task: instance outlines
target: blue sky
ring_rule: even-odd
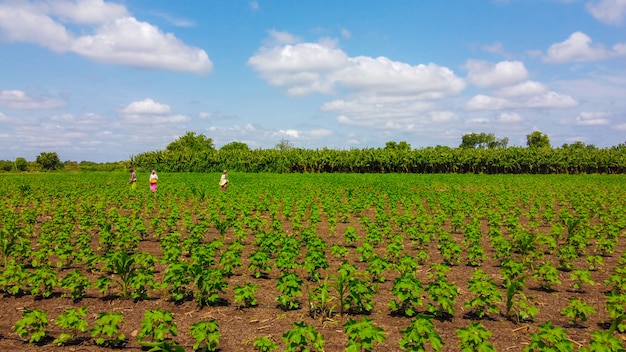
[[[125,160],[144,151],[161,150],[188,130],[211,138],[218,148],[233,141],[246,143],[250,148],[273,148],[284,139],[294,147],[347,149],[385,146],[386,141],[406,141],[414,148],[442,145],[457,147],[465,133],[493,133],[498,138],[509,138],[509,146],[525,146],[526,135],[538,130],[548,135],[553,147],[578,141],[606,148],[626,141],[626,0],[518,0],[480,1],[375,0],[229,1],[198,0],[172,1],[132,0],[0,0],[0,160],[13,160],[20,156],[32,161],[42,152],[56,152],[62,160],[107,162]]]

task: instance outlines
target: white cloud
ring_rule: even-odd
[[[503,61],[495,64],[484,61],[474,60],[468,60],[464,67],[468,70],[467,81],[472,84],[479,87],[494,87],[514,84],[527,79],[528,73],[522,62],[516,61]]]
[[[148,114],[155,114],[159,115],[164,114],[168,114],[171,110],[169,106],[164,104],[160,104],[149,98],[146,98],[145,100],[132,102],[128,105],[120,110],[123,114],[137,114],[141,115]]]
[[[374,58],[362,56],[349,59],[349,64],[334,74],[334,80],[343,86],[356,91],[365,92],[370,92],[381,95],[408,95],[423,99],[438,99],[458,94],[466,87],[465,82],[454,74],[452,70],[431,63],[427,65],[421,64],[413,66],[405,63],[391,60],[385,57]]]
[[[575,62],[584,62],[602,60],[613,57],[626,55],[625,44],[621,43],[615,44],[612,51],[605,49],[603,45],[592,45],[592,38],[579,31],[571,34],[565,41],[551,45],[542,59],[546,62],[554,63]]]
[[[528,96],[546,93],[548,90],[547,86],[539,82],[531,81],[527,81],[513,86],[503,87],[495,91],[495,95],[503,97],[513,97]]]
[[[0,37],[9,41],[34,43],[58,52],[73,52],[102,63],[125,65],[133,67],[170,70],[206,74],[212,71],[212,63],[204,50],[188,46],[170,33],[164,33],[155,26],[128,16],[126,8],[121,5],[104,2],[100,0],[84,0],[78,1],[34,2],[23,1],[0,5]],[[80,35],[76,35],[69,30],[70,26],[77,26]]]
[[[549,108],[553,109],[560,108],[567,108],[574,107],[578,104],[575,99],[574,99],[568,95],[564,95],[553,92],[548,92],[543,94],[530,96],[525,96],[514,98],[505,98],[482,95],[477,95],[475,96],[467,102],[465,108],[468,110],[493,110],[516,109],[526,109]]]
[[[110,18],[116,18],[128,16],[128,11],[124,6],[114,3],[106,3],[101,0],[88,0],[76,1],[57,0],[39,4],[36,4],[43,9],[48,8],[50,14],[57,16],[63,20],[80,24],[99,24],[107,22]]]
[[[621,24],[623,19],[626,14],[626,0],[599,0],[601,1],[589,2],[586,4],[586,8],[591,14],[594,18],[604,23],[609,24]]]
[[[13,109],[22,109],[27,110],[60,108],[66,105],[65,102],[59,100],[46,97],[30,96],[20,90],[2,90],[0,93],[0,106],[7,107]]]
[[[610,123],[609,117],[612,115],[608,112],[581,112],[576,119],[576,123],[579,125],[589,126],[592,125],[605,125]]]
[[[521,116],[517,113],[513,112],[502,112],[504,113],[500,113],[496,120],[500,122],[507,123],[515,123],[520,122],[523,120]]]

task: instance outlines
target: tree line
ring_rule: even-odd
[[[599,148],[579,142],[554,148],[550,144],[549,136],[536,130],[527,136],[526,147],[508,146],[508,138],[497,138],[494,134],[482,133],[469,133],[462,136],[461,144],[456,148],[441,146],[414,149],[405,141],[398,142],[390,141],[382,148],[370,148],[341,150],[328,148],[306,149],[293,147],[287,140],[282,140],[272,149],[251,149],[243,142],[232,142],[216,149],[212,139],[202,134],[189,132],[168,144],[164,150],[150,151],[130,156],[129,160],[103,164],[85,161],[79,163],[70,161],[61,162],[56,152],[42,152],[33,163],[19,157],[14,161],[0,161],[0,171],[48,171],[64,169],[70,171],[108,171],[125,170],[131,167],[144,171],[154,169],[164,172],[220,172],[225,169],[238,172],[313,173],[465,173],[506,174],[535,174],[626,173],[626,143],[606,148]]]
[[[508,146],[508,139],[497,139],[494,134],[480,133],[465,134],[458,148],[439,146],[414,149],[406,142],[387,142],[384,148],[372,148],[341,150],[325,148],[311,149],[294,148],[284,139],[272,149],[250,149],[245,143],[233,142],[216,149],[211,138],[190,132],[171,143],[163,150],[146,152],[131,157],[129,162],[133,167],[146,170],[155,169],[166,172],[220,172],[225,169],[240,172],[315,173],[328,172],[365,173],[440,173],[537,174],[626,173],[626,143],[604,149],[578,142],[552,149],[548,136],[538,131],[527,135],[527,147]]]

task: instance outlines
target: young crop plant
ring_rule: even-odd
[[[467,265],[473,267],[479,267],[487,257],[483,248],[478,242],[473,242],[468,246],[467,253]]]
[[[352,352],[371,352],[374,348],[374,344],[383,342],[386,338],[385,333],[383,329],[374,325],[373,320],[363,317],[360,321],[356,321],[351,318],[343,325],[344,330],[348,337],[348,340],[345,351]]]
[[[611,291],[617,293],[626,294],[626,265],[622,265],[624,266],[619,266],[615,267],[614,272],[610,274],[609,278],[603,283],[608,286],[612,286]]]
[[[605,304],[606,308],[609,313],[609,317],[612,321],[611,326],[612,324],[611,330],[617,330],[622,333],[626,331],[626,294],[612,291],[607,294],[607,300]]]
[[[302,268],[306,270],[309,280],[315,282],[320,281],[321,277],[320,269],[327,269],[329,265],[325,254],[323,250],[319,249],[310,249],[305,255],[304,260],[302,264]]]
[[[124,344],[126,339],[124,334],[121,331],[121,325],[123,322],[123,317],[122,313],[108,312],[101,312],[91,330],[91,336],[96,339],[95,341],[96,345],[113,348],[120,347]]]
[[[588,255],[585,260],[588,265],[588,269],[591,271],[596,271],[604,266],[604,262],[601,256],[597,255]]]
[[[574,281],[572,284],[575,290],[579,292],[583,292],[583,284],[587,284],[591,286],[595,286],[595,282],[591,278],[591,274],[589,270],[575,269],[570,274],[570,279]]]
[[[350,246],[354,246],[354,245],[359,238],[355,228],[351,226],[347,226],[345,230],[343,230],[343,240],[346,245]]]
[[[163,350],[170,350],[179,351],[182,347],[178,346],[175,342],[170,340],[172,337],[176,337],[178,334],[177,326],[174,321],[174,317],[170,310],[166,310],[164,311],[157,307],[156,309],[150,310],[144,312],[144,318],[141,323],[141,328],[137,336],[137,340],[139,344],[145,347],[152,347],[154,351]]]
[[[554,287],[561,284],[561,282],[559,279],[559,272],[557,268],[552,265],[549,261],[545,261],[533,274],[533,277],[538,281],[541,289],[549,292],[553,291]]]
[[[263,352],[270,352],[275,350],[278,349],[278,345],[273,340],[266,336],[263,336],[258,338],[254,340],[253,345],[253,346],[256,351]]]
[[[460,339],[459,346],[461,352],[496,352],[496,350],[492,344],[487,340],[492,336],[492,332],[487,330],[479,322],[471,322],[469,326],[465,328],[460,328],[456,330],[458,339]]]
[[[336,298],[331,295],[331,286],[328,282],[328,277],[324,279],[323,283],[312,289],[314,290],[309,290],[307,284],[307,292],[309,312],[310,316],[314,319],[321,315],[322,321],[329,319],[333,316],[335,307],[332,303]]]
[[[195,289],[193,292],[195,299],[199,307],[207,305],[215,305],[219,303],[219,293],[223,294],[228,287],[228,282],[224,280],[224,276],[221,270],[217,268],[205,268],[198,264],[193,264],[190,268],[190,273],[194,279]]]
[[[76,269],[72,270],[59,282],[60,287],[68,291],[71,298],[75,300],[78,300],[85,297],[87,288],[89,288],[91,284],[90,280],[86,276]]]
[[[220,257],[219,264],[221,266],[223,274],[228,277],[233,275],[235,269],[243,266],[241,259],[242,251],[239,247],[241,244],[237,242],[233,242],[226,251],[224,251]]]
[[[301,352],[305,351],[314,352],[323,352],[325,341],[323,335],[316,331],[314,327],[302,321],[293,323],[293,328],[283,334],[282,339],[286,345],[284,352]]]
[[[193,280],[193,276],[190,272],[190,267],[187,263],[178,261],[170,261],[165,269],[163,279],[163,284],[165,287],[173,302],[181,303],[193,296],[193,292],[190,287]]]
[[[270,261],[271,257],[268,251],[262,249],[258,249],[249,255],[248,259],[249,261],[248,270],[252,271],[255,278],[266,277],[271,270],[272,266]]]
[[[591,333],[592,338],[588,347],[581,347],[578,352],[626,352],[626,350],[621,340],[613,335],[613,331],[596,331]]]
[[[401,275],[406,273],[411,274],[415,274],[420,265],[416,257],[414,257],[406,253],[401,259],[399,263],[395,264],[395,270]]]
[[[28,343],[37,343],[43,340],[47,335],[46,327],[48,326],[49,322],[47,315],[48,315],[47,311],[42,310],[34,308],[36,309],[27,309],[23,311],[22,318],[15,323],[14,330],[22,339],[28,337]]]
[[[423,304],[423,287],[421,283],[414,275],[408,273],[404,273],[394,280],[394,284],[391,291],[396,299],[389,302],[388,305],[394,313],[410,317],[414,316],[418,314],[417,307],[422,306]]]
[[[366,274],[372,278],[372,281],[379,282],[381,283],[386,281],[386,276],[385,278],[384,272],[390,268],[391,264],[387,261],[378,255],[374,255],[372,259],[369,262],[366,270]]]
[[[154,264],[154,257],[146,253],[131,253],[124,251],[117,251],[106,255],[102,258],[104,265],[102,270],[112,272],[118,278],[114,281],[102,274],[97,280],[94,285],[103,293],[108,291],[110,285],[113,281],[121,288],[120,296],[125,299],[132,297],[137,300],[146,298],[149,286],[155,287],[155,283],[153,274]]]
[[[65,313],[59,315],[54,323],[64,331],[52,342],[60,346],[76,342],[78,338],[78,333],[83,333],[87,332],[88,324],[85,318],[87,315],[87,307],[82,307],[78,309],[72,308],[65,309]]]
[[[539,332],[530,334],[531,342],[524,350],[524,352],[536,352],[549,351],[570,352],[574,352],[574,344],[568,337],[565,330],[562,328],[554,326],[550,320],[545,323],[538,326]]]
[[[454,305],[459,294],[458,287],[448,281],[446,273],[450,268],[445,265],[441,265],[435,264],[430,267],[434,269],[434,273],[430,273],[429,275],[433,281],[429,282],[426,288],[426,291],[430,300],[427,305],[427,311],[438,317],[453,316],[455,311]]]
[[[399,341],[400,349],[412,352],[425,352],[427,343],[435,351],[441,351],[444,345],[444,343],[441,337],[435,329],[431,317],[423,315],[418,315],[411,323],[409,326],[401,330],[402,337]]]
[[[568,301],[568,305],[560,311],[561,314],[570,319],[570,324],[574,326],[580,326],[578,322],[586,322],[590,314],[595,314],[595,309],[583,301],[576,298],[570,298]]]
[[[282,309],[287,310],[292,310],[300,308],[300,302],[296,299],[302,295],[302,289],[301,289],[303,282],[294,271],[283,271],[277,282],[276,287],[281,294],[276,299]]]
[[[559,267],[561,270],[568,271],[572,271],[574,263],[576,259],[577,260],[579,256],[578,251],[574,246],[567,244],[562,246],[558,249]]]
[[[234,297],[234,301],[238,306],[240,308],[246,308],[258,305],[256,300],[255,295],[258,289],[258,285],[250,283],[244,283],[243,285],[239,285],[235,286],[233,290],[235,295]]]
[[[58,281],[57,272],[48,265],[44,265],[33,270],[28,277],[28,286],[32,295],[39,296],[46,298],[51,296],[55,289],[58,285]]]
[[[369,242],[364,242],[362,245],[356,248],[356,253],[360,255],[358,259],[361,262],[366,262],[370,261],[373,256],[375,255],[374,246]]]
[[[332,245],[330,248],[331,255],[338,259],[342,259],[343,258],[349,254],[349,250],[343,246],[339,245]]]
[[[396,235],[391,238],[391,242],[387,245],[385,258],[390,262],[397,262],[401,257],[404,250],[404,237],[401,235]]]
[[[212,351],[217,351],[220,340],[221,333],[219,331],[219,325],[215,319],[212,319],[208,321],[202,321],[191,324],[190,329],[190,333],[196,340],[193,346],[193,350]]]
[[[440,237],[438,247],[443,259],[444,264],[450,266],[459,265],[461,262],[462,247],[460,245],[450,238],[444,241]]]
[[[496,304],[502,301],[502,294],[494,281],[481,269],[476,269],[473,273],[471,278],[468,283],[470,292],[475,296],[464,302],[464,308],[469,308],[471,313],[481,319],[491,313],[496,313],[500,310]]]
[[[517,322],[524,321],[532,321],[539,310],[523,292],[526,276],[523,276],[517,277],[513,280],[509,280],[504,283],[506,290],[506,310],[505,315],[510,319],[515,318]]]

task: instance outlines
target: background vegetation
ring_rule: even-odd
[[[384,148],[368,148],[343,150],[324,148],[312,149],[294,148],[287,140],[282,140],[273,149],[251,149],[243,142],[233,142],[216,149],[212,140],[204,135],[188,132],[168,145],[164,150],[150,151],[130,156],[129,160],[101,164],[85,161],[79,163],[69,161],[62,163],[55,152],[45,152],[40,154],[35,162],[28,162],[23,158],[18,158],[14,161],[0,161],[0,171],[47,171],[65,169],[69,171],[105,171],[124,170],[132,166],[141,171],[153,169],[166,172],[218,172],[224,169],[241,172],[306,173],[465,173],[506,174],[539,174],[624,173],[626,169],[626,143],[606,148],[599,148],[579,142],[555,148],[551,147],[548,136],[538,131],[527,135],[527,147],[508,146],[508,138],[497,139],[493,134],[481,133],[471,133],[463,135],[461,144],[456,148],[441,146],[414,149],[406,142],[387,142]]]

